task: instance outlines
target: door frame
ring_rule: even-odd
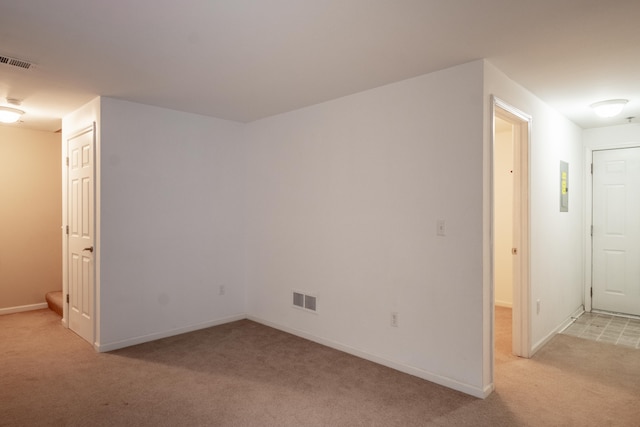
[[[514,169],[513,184],[514,188],[513,211],[513,247],[517,249],[517,254],[513,258],[513,279],[512,330],[512,351],[514,355],[527,358],[531,357],[530,291],[530,224],[529,195],[530,191],[529,162],[532,121],[532,117],[493,95],[491,99],[491,206],[491,296],[492,318],[492,337],[495,337],[494,329],[495,309],[494,234],[494,172],[495,134],[495,117],[499,117],[513,125],[514,147]]]
[[[591,171],[591,166],[593,162],[593,152],[596,151],[621,149],[630,148],[640,148],[640,142],[628,142],[626,143],[596,144],[585,148],[585,165],[584,169],[585,173],[585,210],[584,208],[585,216],[584,231],[585,241],[589,243],[584,245],[584,251],[585,267],[584,274],[585,278],[584,285],[584,308],[585,312],[591,312],[593,308],[592,305],[592,296],[591,291],[593,284],[593,244],[591,232],[593,209],[593,175]]]
[[[63,245],[62,258],[63,310],[63,316],[62,323],[66,328],[70,328],[69,315],[69,307],[68,296],[70,291],[69,280],[69,195],[69,141],[91,131],[92,135],[93,170],[92,171],[93,201],[93,210],[94,214],[93,223],[94,256],[93,281],[93,287],[92,291],[93,299],[90,303],[92,307],[92,337],[89,343],[95,347],[97,335],[97,267],[98,248],[97,233],[97,187],[97,131],[96,122],[92,122],[89,126],[82,126],[74,127],[74,130],[70,132],[63,132],[62,145],[62,216],[64,224],[62,226],[62,241]]]

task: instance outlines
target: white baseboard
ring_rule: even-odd
[[[584,307],[580,306],[579,308],[574,311],[574,312],[552,331],[547,335],[532,346],[531,357],[541,348],[557,334],[561,332],[573,323],[577,317],[584,313]]]
[[[442,376],[396,361],[360,350],[331,340],[315,336],[305,332],[267,321],[258,317],[248,316],[248,319],[256,322],[300,337],[317,343],[361,358],[396,370],[470,395],[476,397],[483,399],[489,396],[495,387],[492,383],[483,389],[446,377]]]
[[[240,314],[228,317],[179,328],[169,330],[131,338],[115,342],[103,344],[96,342],[94,345],[95,350],[99,352],[106,352],[111,351],[168,337],[190,332],[240,320],[248,318],[245,314]]]
[[[43,303],[33,304],[14,307],[4,308],[0,309],[0,315],[3,315],[29,311],[44,309],[48,308],[48,304],[45,302]]]

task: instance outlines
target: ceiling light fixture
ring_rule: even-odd
[[[21,110],[13,108],[0,106],[0,122],[5,123],[16,123],[25,112]]]
[[[613,117],[619,114],[628,102],[628,100],[624,99],[613,99],[594,103],[589,106],[601,117],[610,118],[608,117]]]

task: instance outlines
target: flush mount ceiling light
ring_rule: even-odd
[[[18,109],[7,107],[0,106],[0,122],[5,123],[13,123],[17,122],[24,113],[24,111]]]
[[[617,115],[621,112],[623,108],[629,101],[625,99],[613,99],[599,102],[589,105],[600,117],[613,117]]]

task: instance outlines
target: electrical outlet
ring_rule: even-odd
[[[391,326],[394,327],[398,327],[398,313],[396,312],[392,312],[391,315]]]
[[[226,289],[225,285],[220,285],[219,288],[219,295],[221,296],[225,295],[226,291]]]

